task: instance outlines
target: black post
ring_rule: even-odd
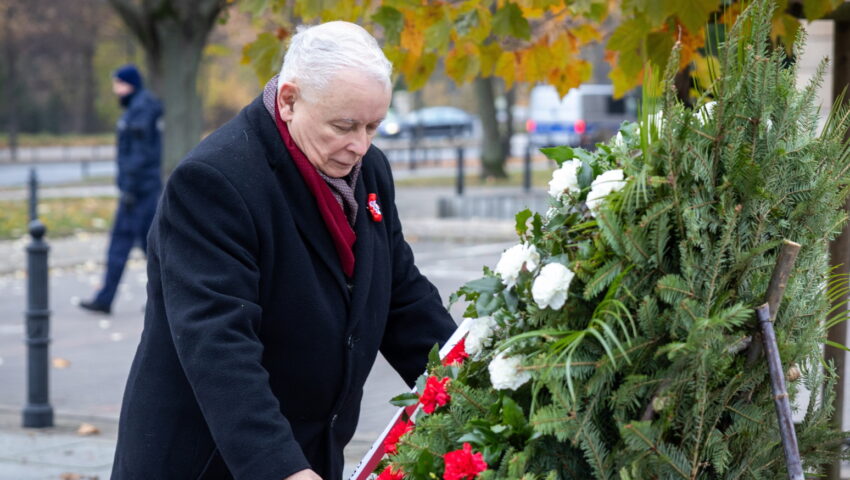
[[[409,157],[409,170],[416,170],[416,161],[415,154],[418,147],[419,141],[418,130],[413,128],[410,144]]]
[[[29,230],[32,240],[27,247],[28,289],[28,302],[26,314],[26,333],[28,382],[27,403],[23,410],[23,427],[36,428],[53,427],[53,409],[49,402],[48,373],[49,318],[50,314],[48,307],[48,257],[49,247],[43,239],[47,228],[36,218],[29,223]]]
[[[524,170],[523,187],[525,192],[529,193],[531,189],[531,147],[529,144],[526,148],[524,159]]]
[[[457,175],[456,192],[458,196],[462,196],[464,192],[464,148],[461,146],[457,146]]]
[[[38,181],[35,167],[30,167],[29,184],[29,221],[31,222],[37,219],[38,215],[37,207],[38,203]]]

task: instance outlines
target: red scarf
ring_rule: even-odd
[[[342,208],[327,185],[318,174],[315,167],[310,163],[306,156],[294,142],[285,123],[281,119],[276,104],[275,111],[275,121],[280,135],[284,143],[303,179],[316,200],[320,214],[331,236],[345,275],[349,278],[353,277],[355,261],[353,247],[356,241],[356,235],[349,223]]]

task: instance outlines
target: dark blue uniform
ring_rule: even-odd
[[[117,129],[117,184],[121,194],[121,198],[114,222],[107,259],[107,271],[103,286],[94,299],[96,306],[109,310],[112,303],[130,251],[137,242],[143,250],[147,250],[146,239],[156,208],[161,189],[161,135],[157,124],[163,112],[160,102],[144,89],[137,89],[128,100],[127,109],[119,121]]]

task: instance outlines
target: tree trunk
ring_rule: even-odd
[[[504,167],[507,157],[499,130],[495,106],[494,80],[492,76],[486,78],[476,77],[474,85],[483,132],[481,150],[482,178],[492,177],[497,178],[503,178],[507,176]]]
[[[507,158],[510,158],[512,154],[511,145],[511,141],[514,134],[514,128],[513,107],[515,103],[516,91],[516,86],[511,86],[513,87],[505,92],[505,111],[506,115],[505,120],[505,125],[503,130],[502,141],[503,150]]]
[[[837,98],[850,83],[850,21],[841,21],[835,20],[833,47],[834,68],[833,85],[833,99]],[[834,364],[839,379],[835,385],[834,400],[835,411],[833,421],[836,429],[843,430],[844,409],[846,378],[845,355],[843,350],[827,345],[825,349],[825,360]],[[838,237],[829,244],[830,257],[830,266],[835,270],[831,272],[835,275],[847,275],[850,271],[850,224],[846,224]],[[844,345],[847,343],[847,322],[840,322],[828,331],[828,340]],[[828,469],[826,477],[830,480],[841,480],[841,461],[835,461]],[[841,306],[832,315],[846,317],[848,309],[848,296],[844,295],[835,302]],[[850,198],[845,205],[845,211],[850,213]],[[837,449],[841,450],[840,444]]]
[[[13,18],[15,15],[15,6],[9,6],[6,11],[4,26],[4,37],[6,48],[5,57],[6,61],[7,83],[4,89],[6,92],[6,102],[7,129],[10,153],[12,161],[17,161],[18,130],[19,132],[18,115],[19,108],[17,104],[18,88],[16,46],[12,28]]]
[[[189,39],[178,23],[169,22],[159,25],[157,29],[161,40],[161,56],[158,60],[159,67],[153,80],[154,85],[160,85],[159,94],[165,106],[164,119],[163,156],[163,173],[166,177],[175,168],[178,163],[199,141],[202,133],[202,120],[201,101],[197,88],[197,78],[207,34]]]
[[[197,88],[197,77],[205,44],[218,16],[225,7],[225,0],[168,0],[159,2],[156,10],[145,10],[151,6],[146,1],[140,5],[132,0],[109,0],[128,28],[137,37],[145,52],[149,75],[148,84],[163,102],[164,110],[163,165],[163,175],[167,177],[181,159],[199,141],[202,129],[201,104]]]
[[[95,48],[94,44],[87,44],[84,49],[83,56],[83,73],[81,106],[82,114],[82,131],[85,133],[94,133],[97,129],[97,122],[95,109],[96,91],[95,67],[94,62]]]

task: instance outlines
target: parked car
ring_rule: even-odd
[[[580,146],[591,146],[597,142],[606,140],[615,134],[623,121],[636,119],[636,103],[635,97],[613,98],[613,86],[609,84],[584,84],[572,90],[562,99],[554,87],[549,85],[536,86],[531,90],[526,127],[530,143],[534,148],[559,145]]]
[[[399,116],[395,112],[394,110],[390,109],[381,123],[378,128],[378,136],[390,138],[398,137],[402,131],[402,122]]]
[[[414,111],[405,116],[402,126],[404,136],[420,135],[426,137],[451,137],[471,135],[473,130],[473,116],[460,109],[448,106],[429,107]]]

